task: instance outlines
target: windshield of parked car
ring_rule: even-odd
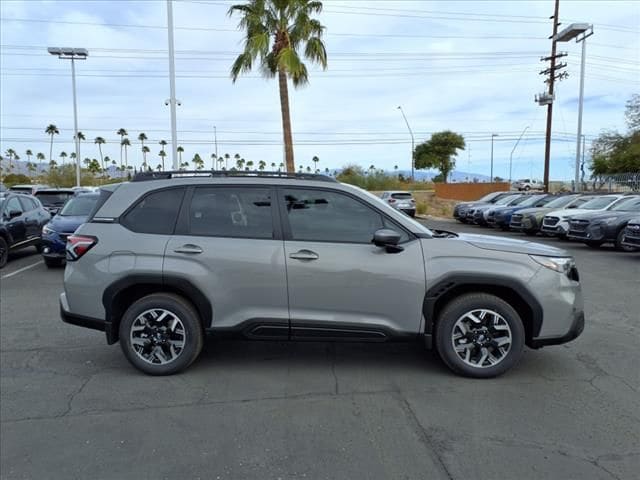
[[[553,200],[546,204],[545,207],[550,208],[559,208],[563,207],[567,205],[576,199],[576,197],[574,196],[564,196]]]
[[[45,207],[57,206],[61,206],[74,194],[69,192],[40,192],[35,195],[41,202]]]
[[[504,197],[499,200],[494,204],[496,205],[507,205],[511,203],[514,200],[520,197],[520,195],[511,195]]]
[[[608,210],[615,211],[640,211],[640,197],[632,197],[630,198],[622,199],[609,208]]]
[[[585,203],[578,208],[582,208],[581,209],[594,210],[602,209],[606,207],[618,197],[610,196],[601,196],[603,197],[598,197],[591,200]]]
[[[514,205],[517,205],[523,207],[527,207],[532,206],[543,198],[544,198],[544,195],[533,195],[535,196],[523,197],[520,202],[515,202]]]
[[[59,214],[61,216],[88,216],[98,199],[98,195],[80,195],[69,200]]]

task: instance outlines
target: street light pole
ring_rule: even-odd
[[[593,25],[585,23],[575,23],[570,25],[561,32],[556,35],[555,40],[559,42],[567,42],[575,38],[577,43],[581,43],[582,50],[581,53],[581,65],[579,94],[578,117],[578,121],[576,141],[576,154],[574,183],[576,192],[581,190],[580,173],[581,148],[582,136],[582,119],[583,109],[584,89],[586,46],[586,39],[593,34]]]
[[[509,171],[509,182],[511,185],[512,181],[512,160],[513,154],[515,151],[520,141],[529,127],[527,125],[519,137],[510,154]]]
[[[171,114],[171,135],[172,140],[171,145],[173,170],[178,170],[177,139],[176,110],[175,77],[175,57],[174,50],[173,27],[173,23],[172,0],[167,0],[168,37],[170,89],[170,99],[169,99]]]
[[[493,178],[494,154],[494,138],[498,136],[498,134],[491,134],[491,157],[490,178],[490,182],[493,183]]]
[[[77,103],[76,89],[75,70],[75,59],[85,60],[88,56],[88,51],[83,48],[65,48],[49,47],[47,52],[61,59],[67,59],[71,60],[72,81],[73,109],[74,111],[74,148],[76,156],[76,186],[81,187],[81,161],[79,148],[80,142],[78,138],[78,126]]]
[[[406,116],[401,106],[396,107],[400,110],[405,122],[411,136],[412,145],[411,148],[411,180],[414,181],[414,168],[415,162],[414,163],[415,142],[414,135]]]

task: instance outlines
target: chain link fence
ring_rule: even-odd
[[[640,192],[640,172],[633,172],[631,173],[627,173],[600,175],[593,176],[590,180],[583,183],[583,191],[589,191],[615,193]]]

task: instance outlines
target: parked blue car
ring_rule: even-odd
[[[61,267],[65,261],[66,245],[67,237],[74,233],[77,228],[86,221],[89,215],[93,209],[99,197],[98,193],[87,193],[85,194],[79,194],[70,198],[64,205],[60,212],[52,218],[50,222],[43,228],[42,235],[42,255],[47,268]]]
[[[487,224],[492,227],[496,228],[500,228],[504,230],[508,230],[512,215],[516,212],[523,209],[541,207],[558,197],[548,194],[537,194],[526,197],[526,199],[516,205],[492,209],[487,216]]]

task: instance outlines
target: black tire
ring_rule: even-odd
[[[605,242],[599,241],[590,240],[585,242],[586,245],[591,248],[596,249],[600,248],[603,244]]]
[[[64,264],[64,260],[60,258],[52,258],[44,257],[44,262],[47,268],[59,268],[63,266]]]
[[[436,346],[439,355],[447,366],[456,373],[465,376],[475,378],[491,378],[502,374],[516,365],[522,356],[525,342],[525,331],[520,317],[513,307],[503,300],[493,295],[482,293],[469,293],[456,298],[446,305],[439,315],[436,325]],[[484,367],[468,365],[456,352],[453,343],[453,334],[456,323],[467,313],[478,309],[485,309],[493,311],[502,317],[509,327],[511,334],[511,344],[509,349],[497,364]]]
[[[536,236],[538,232],[537,230],[523,230],[524,234],[528,236]]]
[[[531,189],[530,186],[528,186],[528,185],[524,187],[524,191],[529,191]]]
[[[615,243],[615,248],[617,251],[632,252],[637,251],[637,249],[633,247],[622,245],[622,243],[624,236],[624,229],[625,228],[621,229],[616,238]]]
[[[182,297],[174,294],[166,293],[159,293],[146,296],[133,303],[126,311],[121,320],[119,328],[120,345],[124,354],[132,365],[146,374],[159,376],[175,374],[188,367],[199,355],[203,347],[204,335],[200,318],[192,304]],[[153,364],[143,359],[135,350],[131,341],[131,328],[138,317],[145,312],[154,309],[164,309],[179,319],[184,328],[186,339],[182,349],[175,359],[166,364]]]
[[[37,253],[41,254],[44,248],[42,244],[40,243],[39,243],[35,245],[35,246]]]
[[[8,245],[6,241],[3,237],[0,237],[0,269],[4,267],[7,264],[8,260],[9,249]]]

